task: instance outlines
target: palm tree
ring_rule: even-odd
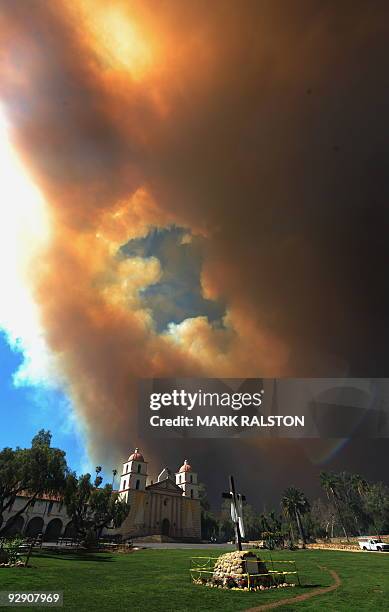
[[[117,470],[115,469],[113,469],[112,472],[113,476],[112,481],[112,488],[114,488],[114,484],[115,478],[117,474]]]
[[[259,520],[260,528],[262,532],[266,532],[270,531],[270,529],[267,517],[266,512],[262,512],[259,518]]]
[[[351,490],[353,494],[353,503],[349,505],[352,507],[353,511],[354,518],[357,528],[359,535],[361,535],[361,529],[360,531],[358,516],[360,517],[363,513],[363,505],[365,497],[369,490],[369,484],[361,475],[357,474],[352,474],[350,480],[350,484]]]
[[[320,474],[320,482],[322,487],[326,493],[329,500],[332,498],[334,503],[335,508],[337,512],[340,524],[346,538],[348,542],[349,540],[348,534],[345,528],[339,505],[339,479],[337,475],[332,473],[322,472]]]
[[[368,491],[369,489],[369,485],[367,481],[360,475],[359,474],[356,474],[352,475],[352,485],[358,493],[361,498],[363,498]]]
[[[96,487],[99,487],[103,480],[103,479],[99,474],[101,473],[102,469],[102,467],[97,465],[95,469],[96,475],[94,483]]]
[[[310,505],[304,493],[293,487],[289,487],[284,491],[281,503],[284,512],[291,522],[295,518],[304,549],[305,548],[306,542],[305,536],[302,523],[302,515],[309,511]]]

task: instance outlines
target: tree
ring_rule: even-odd
[[[365,495],[365,508],[371,517],[374,528],[378,537],[380,533],[384,532],[389,530],[389,487],[380,482],[371,485]]]
[[[346,509],[346,514],[343,510],[342,514],[347,516],[347,512],[352,519],[350,522],[350,527],[354,534],[361,535],[362,531],[368,524],[368,518],[364,508],[364,497],[368,490],[369,486],[366,480],[358,474],[350,474],[346,472],[341,472],[340,477],[344,492],[344,505]]]
[[[222,503],[219,521],[219,531],[223,536],[224,540],[235,540],[235,530],[234,525],[231,518],[231,503],[229,499],[224,499]]]
[[[129,513],[130,507],[125,501],[120,499],[118,493],[114,493],[112,489],[112,485],[108,484],[101,488],[100,487],[102,479],[98,476],[99,470],[97,473],[94,481],[92,482],[90,474],[81,475],[79,478],[73,473],[68,476],[65,490],[64,501],[68,514],[71,518],[77,537],[85,541],[92,542],[99,538],[104,528],[119,528]]]
[[[201,532],[202,538],[206,540],[210,540],[218,537],[219,529],[219,523],[216,517],[212,512],[208,511],[201,511]]]
[[[302,523],[302,515],[309,511],[310,507],[309,503],[303,492],[293,487],[290,487],[285,490],[281,502],[282,507],[286,516],[291,520],[295,519],[303,546],[304,549],[306,544],[304,531]]]
[[[340,525],[347,540],[349,542],[349,537],[345,527],[342,515],[340,508],[340,502],[339,491],[340,485],[339,478],[336,474],[324,472],[320,472],[320,482],[322,487],[326,493],[329,500],[333,499],[332,500],[334,504],[339,520]]]
[[[102,467],[100,466],[96,466],[95,471],[96,475],[95,480],[95,486],[97,487],[101,485],[103,481],[103,479],[101,475],[100,477],[101,470],[102,472]]]
[[[95,488],[90,495],[90,508],[93,518],[93,528],[99,538],[104,528],[116,528],[120,527],[128,515],[130,508],[129,504],[118,499],[118,493],[114,494],[112,490],[112,485],[107,484],[102,488]]]
[[[334,520],[334,512],[333,505],[319,498],[313,502],[311,510],[311,516],[313,523],[313,536],[321,538],[329,538],[333,530]]]
[[[261,529],[260,514],[250,505],[244,502],[243,507],[243,519],[245,534],[246,539],[251,540],[257,540],[261,535]]]
[[[203,483],[200,483],[198,490],[201,512],[201,533],[203,539],[209,540],[218,536],[219,528],[218,520],[215,515],[211,511],[211,507],[207,495],[206,489]]]
[[[17,497],[23,493],[25,501],[23,505],[0,530],[0,536],[5,535],[16,521],[36,499],[45,494],[61,495],[64,491],[68,470],[64,451],[51,447],[51,433],[41,429],[32,441],[31,448],[27,449],[15,449],[5,448],[0,453],[0,516],[13,505]]]
[[[207,495],[206,486],[202,483],[200,483],[198,487],[198,494],[200,502],[200,506],[202,510],[207,511],[211,510],[210,509],[210,504]]]
[[[52,435],[50,431],[48,430],[40,429],[37,434],[33,437],[31,445],[33,447],[39,446],[43,446],[50,447],[51,445]]]
[[[112,472],[113,477],[112,478],[112,488],[114,488],[114,484],[117,473],[118,473],[116,469],[113,469]]]
[[[283,545],[284,541],[284,535],[282,532],[282,520],[278,517],[274,511],[269,512],[264,512],[258,517],[259,535],[265,542],[267,548],[273,549],[277,546]]]
[[[23,460],[23,454],[21,449],[14,450],[6,446],[0,453],[0,517],[4,511],[12,506],[17,494],[24,490],[25,483],[25,476],[23,472],[24,463]]]
[[[361,475],[357,474],[353,474],[351,477],[352,484],[355,489],[361,497],[362,499],[365,495],[369,490],[369,485],[368,483]]]

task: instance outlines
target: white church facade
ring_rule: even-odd
[[[120,480],[119,495],[130,504],[129,514],[120,528],[116,530],[107,530],[106,535],[114,534],[121,535],[124,539],[137,537],[154,536],[158,538],[167,538],[196,541],[201,539],[201,512],[198,491],[198,482],[197,475],[186,460],[174,476],[168,468],[163,469],[155,482],[149,479],[147,464],[139,450],[135,450],[124,463]],[[13,525],[10,533],[20,533],[27,536],[36,536],[40,533],[46,541],[54,541],[61,537],[74,537],[71,520],[61,498],[44,495],[19,516]],[[20,494],[12,505],[0,519],[0,525],[9,521],[26,503],[27,494]]]
[[[139,449],[135,449],[123,466],[119,491],[120,497],[128,502],[130,506],[130,513],[118,531],[124,538],[153,536],[191,541],[200,540],[201,536],[201,511],[198,491],[199,485],[197,476],[186,459],[176,473],[172,474],[168,468],[163,469],[155,482],[149,480],[147,466],[148,465]]]

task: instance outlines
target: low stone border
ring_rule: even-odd
[[[339,544],[333,543],[335,544],[311,544],[307,545],[307,549],[312,550],[333,550],[350,552],[365,552],[357,545],[353,544],[347,545]]]

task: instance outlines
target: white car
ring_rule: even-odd
[[[364,550],[377,551],[382,552],[380,551],[385,551],[389,552],[389,543],[384,542],[380,539],[376,539],[364,538],[365,539],[360,539],[358,542],[361,549]]]

